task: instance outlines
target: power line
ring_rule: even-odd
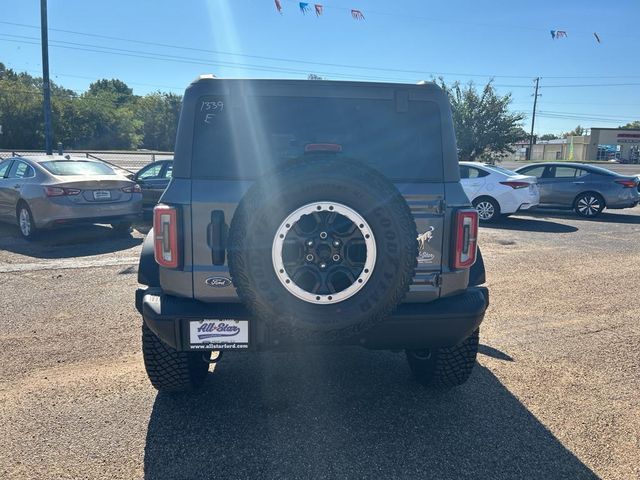
[[[596,113],[597,114],[578,112],[569,112],[547,111],[540,111],[540,113],[548,114],[567,115],[583,116],[593,118],[601,117],[610,118],[620,118],[639,119],[640,115],[617,115],[613,116]]]
[[[411,70],[344,64],[324,62],[319,62],[281,57],[264,56],[192,47],[113,36],[63,29],[50,28],[49,30],[68,34],[126,42],[158,47],[184,50],[203,53],[234,56],[264,60],[328,67],[333,67],[375,71],[416,74],[423,75],[445,75],[467,77],[530,79],[535,75],[516,75],[484,74],[453,72],[444,72],[417,70]],[[574,76],[544,76],[545,78],[562,79],[603,78],[640,78],[640,75],[608,75],[602,76],[576,75]],[[24,28],[37,29],[37,26],[13,22],[0,21],[0,23]],[[342,7],[330,7],[337,9],[350,10]],[[393,15],[378,12],[379,15]],[[452,23],[465,23],[451,20]],[[518,29],[525,28],[519,25]]]
[[[307,75],[309,71],[265,65],[254,65],[239,63],[215,61],[190,57],[176,56],[135,50],[125,49],[75,42],[70,42],[55,40],[51,40],[50,45],[52,47],[96,53],[102,53],[137,58],[210,66],[216,65],[242,69],[280,73],[298,74]],[[357,79],[396,82],[413,82],[405,77],[401,78],[365,75],[357,75],[332,72],[315,72],[326,77],[336,77],[348,79]],[[25,44],[39,45],[38,38],[7,34],[0,34],[0,36],[12,38],[0,38],[1,41]],[[525,85],[509,85],[493,84],[498,88],[529,88]]]

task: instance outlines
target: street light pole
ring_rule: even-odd
[[[40,0],[41,12],[41,38],[42,56],[43,78],[43,99],[44,121],[45,148],[47,155],[51,155],[53,143],[52,134],[51,99],[49,73],[48,44],[47,6],[47,0]]]
[[[534,138],[534,130],[536,110],[537,105],[538,91],[540,77],[535,78],[535,86],[534,101],[532,118],[530,138],[529,145],[528,155],[527,156],[527,160],[531,160],[533,146]]]

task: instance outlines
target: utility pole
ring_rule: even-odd
[[[52,130],[51,107],[51,99],[49,73],[48,46],[47,4],[47,0],[40,0],[41,12],[41,39],[42,55],[43,77],[43,99],[44,121],[45,147],[47,155],[52,155]]]
[[[529,144],[529,148],[527,158],[527,160],[531,160],[533,146],[534,138],[534,130],[536,110],[537,106],[538,90],[540,77],[536,77],[535,82],[535,86],[534,101],[532,118],[530,138]]]

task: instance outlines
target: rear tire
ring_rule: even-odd
[[[31,211],[28,205],[22,200],[18,205],[16,212],[17,224],[21,235],[23,239],[31,241],[37,237],[38,231],[35,225]]]
[[[497,221],[500,217],[500,207],[497,201],[490,197],[480,197],[474,200],[473,203],[474,208],[476,208],[480,222],[487,223],[493,222]]]
[[[605,209],[605,203],[603,197],[596,193],[586,192],[577,196],[574,202],[574,211],[580,216],[586,218],[594,218],[600,214]]]
[[[461,385],[467,381],[471,374],[476,361],[479,341],[479,329],[476,329],[469,337],[457,346],[437,349],[413,350],[407,350],[406,354],[410,369],[418,382],[426,386],[443,389],[447,389]]]
[[[164,392],[178,392],[191,391],[201,387],[204,383],[208,372],[210,352],[180,352],[170,347],[163,342],[143,323],[142,328],[142,346],[144,363],[147,374],[153,386],[158,390]]]

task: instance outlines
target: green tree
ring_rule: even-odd
[[[623,126],[621,126],[618,128],[625,129],[640,129],[640,120],[636,121],[630,122]]]
[[[148,149],[169,151],[173,151],[181,105],[181,96],[171,93],[156,92],[145,96],[138,100],[136,106],[136,117],[142,122],[142,142],[141,146]]]
[[[90,84],[89,88],[86,94],[92,96],[103,98],[111,98],[115,105],[119,107],[133,102],[135,98],[133,94],[133,90],[122,81],[117,79],[102,79]]]
[[[561,138],[557,135],[553,134],[545,134],[541,136],[538,139],[543,141],[548,140],[552,140]]]
[[[567,138],[571,136],[581,136],[586,135],[586,129],[582,127],[578,124],[572,131],[566,132],[563,134],[563,138]]]
[[[479,91],[472,82],[464,86],[457,82],[448,87],[441,77],[438,82],[448,95],[450,100],[460,159],[465,160],[474,160],[498,157],[508,152],[514,151],[511,145],[518,141],[525,139],[527,135],[522,126],[522,122],[525,117],[523,113],[513,113],[508,110],[512,100],[511,94],[501,96],[496,93],[491,81]]]

